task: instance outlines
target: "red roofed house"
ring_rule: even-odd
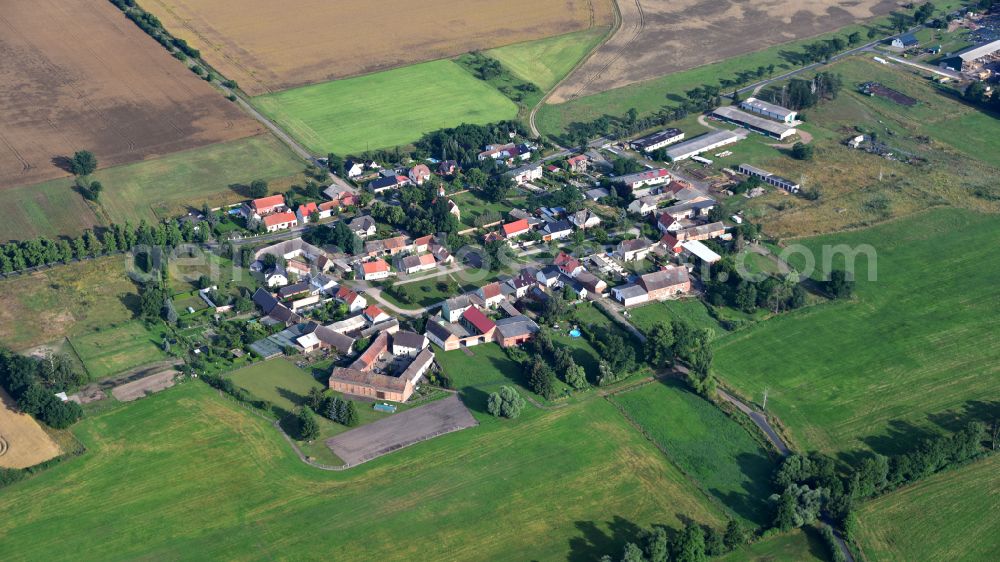
[[[681,229],[682,225],[674,217],[667,213],[661,213],[657,222],[657,227],[663,234],[675,232]]]
[[[365,298],[359,295],[348,287],[344,285],[341,285],[334,298],[339,302],[345,303],[348,307],[349,312],[353,313],[363,309],[367,306],[367,302]]]
[[[386,321],[392,318],[375,304],[367,306],[362,314],[373,324],[375,324]]]
[[[310,202],[299,206],[296,212],[296,216],[300,224],[304,224],[309,222],[312,213],[319,213],[319,209],[316,203]]]
[[[418,164],[410,169],[408,175],[410,181],[417,185],[421,185],[431,177],[431,173],[428,167],[424,164]]]
[[[257,218],[282,211],[286,209],[285,203],[283,195],[280,194],[252,200],[249,205],[250,215]]]
[[[290,212],[279,212],[281,213],[272,214],[264,216],[262,220],[267,232],[273,232],[290,228],[296,226],[298,222],[296,215]]]
[[[682,252],[683,248],[675,235],[671,233],[666,233],[661,238],[659,242],[661,246],[662,246],[675,254],[679,254]]]
[[[585,270],[580,261],[564,252],[560,252],[556,257],[553,262],[563,273],[570,277],[575,277]]]
[[[358,268],[358,274],[362,279],[367,281],[374,280],[378,280],[388,278],[391,274],[389,264],[380,258],[372,261],[361,263]]]
[[[661,270],[643,275],[639,277],[638,284],[647,292],[649,300],[664,300],[680,294],[691,292],[691,283],[686,267],[667,266]]]
[[[490,307],[494,307],[504,300],[505,298],[501,291],[501,287],[499,282],[493,282],[479,288],[476,292],[483,300],[486,306]]]
[[[527,219],[521,219],[516,221],[502,225],[501,228],[504,238],[509,239],[515,238],[530,231],[530,225]]]
[[[589,162],[589,158],[585,155],[579,155],[573,156],[567,159],[567,162],[571,171],[574,172],[581,172],[586,171]]]
[[[430,244],[435,236],[432,235],[426,235],[418,238],[413,241],[413,252],[420,253],[427,252]]]
[[[318,210],[320,219],[325,219],[331,217],[335,211],[339,211],[341,207],[340,200],[336,201],[330,201],[324,202],[318,205]]]
[[[496,324],[478,309],[473,306],[464,311],[460,319],[461,324],[474,333],[479,334],[479,336],[474,343],[484,343],[492,341]]]

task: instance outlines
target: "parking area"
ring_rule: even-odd
[[[326,441],[327,446],[348,466],[354,466],[391,452],[437,436],[477,425],[476,420],[455,394],[444,399],[394,415],[390,417],[338,435]]]

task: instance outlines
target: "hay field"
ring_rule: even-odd
[[[935,475],[914,485],[885,495],[863,505],[856,511],[859,521],[858,542],[868,559],[886,562],[907,562],[917,560],[947,560],[953,562],[974,562],[1000,559],[1000,520],[996,516],[1000,508],[1000,455],[995,455],[958,469]]]
[[[236,80],[247,94],[256,95],[382,70],[585,29],[611,23],[611,0],[513,0],[501,3],[484,0],[426,0],[420,3],[401,0],[344,0],[334,4],[326,0],[297,0],[277,3],[266,0],[150,0],[142,6],[157,16],[168,30],[200,49],[204,58],[228,78]]]
[[[518,109],[512,101],[485,82],[478,79],[451,60],[439,60],[357,77],[312,85],[254,98],[253,104],[312,151],[321,154],[332,152],[347,154],[411,143],[427,132],[464,123],[484,124],[516,117]]]
[[[701,0],[636,0],[619,2],[621,26],[612,38],[603,45],[554,92],[548,101],[554,104],[652,79],[798,39],[813,36],[892,11],[898,4],[892,0],[765,0],[751,4],[728,1],[721,2]]]
[[[578,62],[592,50],[604,37],[609,31],[609,27],[598,27],[591,29],[539,40],[510,45],[486,51],[486,54],[498,60],[515,75],[523,80],[533,83],[544,91],[548,91],[574,68]]]
[[[0,468],[26,468],[40,463],[55,457],[63,453],[60,448],[31,416],[25,413],[15,412],[16,407],[13,400],[4,390],[0,388]]]
[[[180,150],[257,134],[263,128],[174,58],[107,1],[65,0],[40,0],[36,2],[6,2],[0,20],[0,187],[29,184],[67,175],[57,161],[82,149],[93,151],[102,167],[131,162]]]
[[[172,558],[310,559],[334,556],[344,560],[594,560],[604,553],[619,552],[637,528],[657,522],[679,530],[685,517],[720,528],[725,522],[720,513],[656,449],[629,426],[612,405],[600,399],[545,412],[529,406],[518,420],[483,419],[478,427],[421,443],[345,472],[324,472],[303,464],[269,423],[241,408],[198,381],[188,381],[132,404],[83,419],[74,429],[89,452],[4,491],[0,498],[0,559],[77,558],[157,558],[168,552]]]
[[[823,248],[843,244],[854,249],[868,243],[877,253],[877,279],[869,280],[870,263],[862,254],[856,261],[857,294],[853,301],[836,301],[793,311],[718,338],[714,343],[714,373],[744,396],[759,401],[765,387],[770,388],[767,407],[781,421],[798,449],[836,453],[866,449],[890,455],[910,448],[923,437],[963,425],[961,420],[991,418],[1000,406],[1000,338],[1000,301],[996,287],[1000,258],[994,248],[1000,232],[997,216],[956,209],[939,209],[863,230],[801,240],[822,265]],[[790,260],[794,267],[804,267],[801,253]]]

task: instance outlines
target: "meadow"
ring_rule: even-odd
[[[315,153],[354,153],[412,143],[427,132],[464,123],[482,124],[513,118],[517,115],[517,106],[509,99],[450,60],[439,60],[358,77],[312,85],[253,98],[254,105]]]
[[[517,421],[484,420],[477,428],[442,436],[343,472],[323,472],[303,464],[273,428],[197,381],[187,381],[138,402],[89,417],[75,427],[88,452],[5,490],[1,496],[0,559],[96,559],[168,556],[179,558],[316,558],[335,554],[342,559],[411,560],[415,558],[463,560],[594,559],[607,552],[618,552],[640,527],[656,522],[679,530],[683,517],[718,527],[725,524],[721,514],[656,449],[630,427],[611,404],[600,399],[547,412],[529,407]]]
[[[251,96],[428,61],[452,57],[466,52],[497,47],[610,24],[612,19],[611,2],[582,0],[515,0],[502,4],[481,0],[467,0],[457,4],[447,0],[427,0],[418,4],[399,0],[343,0],[337,4],[337,17],[322,17],[330,4],[324,0],[296,0],[288,6],[278,6],[266,0],[150,0],[142,5],[162,21],[164,27],[202,51],[202,56],[223,75],[236,81]],[[392,16],[392,26],[386,20],[387,14]]]
[[[234,187],[248,184],[256,178],[278,183],[301,172],[305,164],[294,156],[288,148],[271,135],[267,134],[180,152],[153,159],[98,170],[92,177],[105,187],[98,203],[91,207],[75,189],[73,180],[64,178],[33,185],[0,190],[1,217],[0,240],[15,239],[22,240],[34,237],[78,236],[87,228],[114,223],[122,224],[127,220],[135,224],[144,219],[152,223],[200,209],[205,202],[212,207],[239,202],[247,197]]]
[[[771,493],[770,479],[775,467],[768,453],[746,430],[711,403],[687,390],[679,380],[659,380],[635,389],[612,395],[611,399],[660,446],[673,461],[707,493],[724,505],[736,516],[754,525],[764,526],[770,523],[772,509],[767,500]]]
[[[516,76],[539,87],[542,91],[548,91],[569,73],[579,61],[589,53],[604,37],[609,29],[605,27],[600,27],[533,41],[509,45],[485,51],[487,55],[499,61]]]
[[[865,503],[857,510],[859,543],[863,552],[871,560],[902,562],[914,560],[947,560],[956,562],[994,560],[1000,558],[1000,543],[996,540],[1000,532],[1000,525],[995,515],[1000,504],[1000,456],[995,454],[988,458],[977,461],[964,467],[935,475],[915,484]]]
[[[129,369],[156,362],[168,358],[162,347],[164,328],[159,326],[151,330],[138,321],[131,321],[109,327],[105,327],[69,338],[71,345],[83,363],[92,380],[101,379],[121,373]]]
[[[827,547],[817,531],[811,527],[805,527],[783,534],[774,536],[736,550],[718,559],[721,562],[825,562],[830,560]]]
[[[61,266],[34,273],[0,280],[0,344],[15,350],[23,350],[69,337],[78,336],[131,320],[138,305],[138,296],[135,284],[125,275],[126,261],[123,256],[110,256]]]
[[[726,332],[720,325],[709,313],[707,306],[699,298],[655,302],[628,310],[630,319],[636,327],[645,332],[659,323],[668,323],[674,321],[681,321],[699,329],[708,329],[713,331],[715,337]]]
[[[877,253],[877,278],[869,281],[869,273],[876,266],[863,256],[855,261],[856,295],[851,301],[835,301],[787,313],[716,340],[713,372],[741,395],[759,402],[765,386],[770,389],[767,409],[779,418],[798,449],[843,452],[863,448],[889,454],[912,447],[916,439],[976,415],[978,401],[994,399],[999,389],[1000,341],[988,336],[1000,330],[1000,302],[996,297],[995,283],[1000,267],[994,243],[1000,236],[1000,223],[995,216],[954,209],[941,209],[863,230],[802,240],[803,246],[819,257],[824,246],[844,244],[854,247],[869,243]],[[790,261],[795,268],[804,269],[802,256]],[[830,263],[843,268],[843,257]]]

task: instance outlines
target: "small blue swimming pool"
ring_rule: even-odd
[[[581,331],[577,329],[572,329],[569,333],[570,337],[577,338],[582,336]]]

